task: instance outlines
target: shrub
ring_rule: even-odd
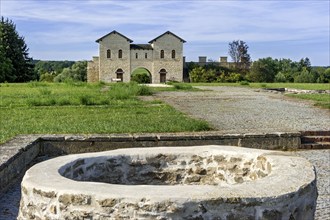
[[[294,82],[297,83],[313,83],[315,82],[315,78],[307,69],[303,69],[303,71],[294,77]]]
[[[142,84],[147,83],[151,83],[151,80],[149,74],[145,72],[140,72],[132,74],[131,79],[131,81],[138,82],[136,83]]]
[[[82,95],[84,96],[80,96],[79,99],[81,104],[84,105],[93,105],[95,104],[92,98],[93,97],[91,97],[87,95]]]
[[[216,81],[216,73],[214,69],[212,69],[206,70],[205,68],[201,67],[196,67],[189,73],[191,81],[192,82],[212,82]]]
[[[56,75],[49,73],[45,73],[40,76],[40,80],[38,81],[45,82],[53,82],[55,77],[56,77]]]
[[[275,77],[275,82],[287,82],[286,76],[281,72],[280,72],[276,74]]]

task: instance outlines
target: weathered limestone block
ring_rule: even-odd
[[[317,193],[315,172],[313,166],[305,159],[278,152],[227,146],[198,146],[190,147],[132,148],[103,152],[63,156],[40,163],[28,170],[22,182],[22,196],[18,219],[91,219],[95,220],[108,219],[263,219],[313,219],[316,205]]]

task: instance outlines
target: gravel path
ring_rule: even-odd
[[[278,132],[314,130],[330,130],[330,111],[313,107],[308,102],[287,98],[281,94],[277,94],[266,92],[256,92],[255,90],[241,87],[197,87],[208,91],[198,92],[166,92],[158,93],[155,98],[163,100],[177,109],[190,115],[207,121],[217,129],[225,133]]]
[[[251,89],[230,87],[199,87],[209,91],[197,92],[165,92],[157,94],[154,98],[163,100],[180,110],[194,117],[203,119],[207,121],[217,129],[226,133],[275,132],[313,130],[330,130],[330,112],[328,111],[312,107],[308,102],[293,100],[287,98],[280,94],[257,92]],[[317,183],[319,195],[317,203],[316,220],[330,220],[330,150],[310,150],[308,151],[288,152],[291,154],[304,157],[311,161],[316,168],[318,182]],[[0,196],[0,220],[9,220],[16,219],[18,211],[20,196],[20,182],[18,182],[5,194]]]
[[[330,149],[326,150],[311,150],[305,151],[291,152],[291,154],[298,156],[304,157],[307,159],[315,166],[317,175],[317,180],[318,196],[315,217],[316,220],[330,220]]]

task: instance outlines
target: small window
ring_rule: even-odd
[[[148,54],[146,52],[145,54],[145,59],[149,58],[148,57]]]
[[[160,58],[163,59],[164,57],[164,50],[161,50],[160,54]]]
[[[118,52],[118,58],[120,58],[121,60],[122,56],[122,51],[121,48]]]
[[[136,59],[138,59],[138,53],[135,54]]]
[[[176,54],[174,49],[173,51],[172,49],[172,59],[175,59]]]
[[[107,51],[107,58],[111,58],[111,50],[109,48]]]

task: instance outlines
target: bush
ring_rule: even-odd
[[[282,72],[280,72],[276,74],[275,78],[275,82],[287,82],[287,80],[285,76]]]
[[[314,83],[315,81],[315,77],[306,69],[303,70],[303,71],[294,77],[294,82],[297,83]]]
[[[206,83],[208,82],[212,82],[216,81],[217,77],[216,76],[216,71],[214,69],[210,69],[206,70],[205,68],[201,67],[196,67],[189,73],[191,81],[192,82],[202,82]]]
[[[145,72],[139,72],[137,73],[133,73],[131,77],[131,81],[138,82],[136,83],[142,84],[147,83],[151,83],[151,80],[149,74]]]
[[[82,95],[84,96],[79,97],[80,103],[83,105],[93,105],[97,104],[93,101],[92,97],[91,97],[87,95]]]
[[[45,82],[53,82],[55,77],[57,76],[49,73],[45,73],[40,76],[40,80],[38,81]]]

